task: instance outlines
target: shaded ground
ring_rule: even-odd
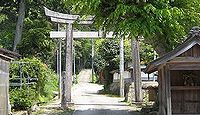
[[[73,108],[66,110],[61,109],[60,100],[61,99],[56,99],[53,101],[48,103],[48,104],[41,106],[40,106],[39,110],[36,111],[38,112],[33,112],[32,115],[72,115],[74,111],[74,109]]]
[[[54,109],[42,109],[32,114],[33,115],[72,115],[73,111],[74,110],[68,110]]]
[[[123,98],[115,97],[111,97],[107,95],[104,95],[98,94],[98,91],[103,89],[103,86],[101,85],[90,83],[89,79],[91,74],[91,70],[84,70],[80,73],[79,78],[79,84],[74,87],[72,97],[73,101],[75,104],[75,113],[74,111],[73,115],[137,115],[140,113],[136,112],[136,107],[131,107],[126,104],[128,103],[121,102],[125,99]]]

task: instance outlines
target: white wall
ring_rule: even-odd
[[[113,82],[115,82],[119,81],[120,77],[119,73],[115,72],[113,75]],[[131,78],[131,73],[128,71],[124,71],[123,76],[124,76],[124,80],[125,79]]]

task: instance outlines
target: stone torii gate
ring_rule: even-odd
[[[50,32],[50,37],[53,38],[65,38],[66,36],[65,42],[66,46],[65,53],[66,51],[65,66],[65,71],[62,76],[63,81],[62,86],[61,106],[65,108],[66,107],[68,107],[71,102],[71,96],[72,76],[72,44],[73,38],[97,38],[104,38],[102,37],[109,38],[113,38],[113,32],[110,32],[105,35],[102,34],[102,32],[84,32],[76,31],[78,32],[73,31],[73,29],[72,24],[80,18],[80,16],[79,15],[75,15],[65,14],[57,12],[52,11],[46,8],[45,9],[45,14],[50,17],[51,17],[51,21],[59,23],[63,23],[68,25],[67,26],[66,32],[64,32],[58,31],[60,32],[54,31]],[[120,43],[120,96],[124,97],[124,80],[123,76],[124,68],[124,55],[123,38],[121,38]],[[93,20],[92,22],[93,17],[91,16],[84,20],[79,20],[78,24],[92,24]],[[137,85],[137,87],[135,91],[137,91],[136,94],[141,92],[138,92],[141,88],[142,87]],[[140,83],[142,81],[138,81],[138,79],[134,79],[135,83],[136,81]],[[136,97],[136,101],[142,99],[138,99],[137,94]],[[136,77],[139,78],[138,74],[135,74]]]

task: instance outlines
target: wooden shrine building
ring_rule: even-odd
[[[9,67],[10,61],[11,61],[20,57],[21,55],[18,54],[14,52],[1,48],[0,49],[0,115],[8,115],[11,110],[10,111],[9,98]]]
[[[173,50],[165,55],[153,61],[147,66],[146,71],[147,73],[151,73],[155,71],[158,71],[158,84],[159,82],[158,91],[159,111],[159,115],[187,115],[200,114],[200,28],[198,27],[193,27],[190,31],[190,32],[186,39],[183,43]]]

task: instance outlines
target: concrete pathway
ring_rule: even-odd
[[[104,86],[100,85],[91,83],[89,83],[91,72],[91,70],[83,70],[79,75],[79,84],[73,87],[72,94],[72,99],[75,104],[75,113],[74,111],[73,115],[138,115],[138,113],[133,111],[137,110],[133,107],[128,106],[126,103],[122,102],[124,100],[123,98],[115,97],[111,97],[106,95],[102,95],[98,94],[98,91],[104,88],[102,87]]]

